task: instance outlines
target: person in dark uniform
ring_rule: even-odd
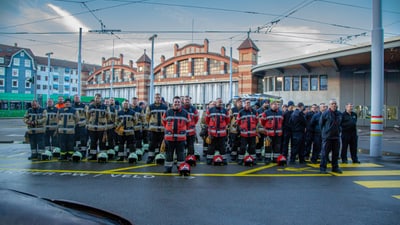
[[[353,164],[354,163],[361,163],[358,159],[357,152],[358,138],[356,125],[357,123],[357,114],[353,112],[353,104],[351,103],[347,103],[345,109],[345,110],[342,114],[341,128],[342,128],[341,140],[342,140],[341,158],[343,163],[347,163],[348,162],[347,157],[347,150],[349,146],[350,148],[350,152]]]
[[[313,115],[311,119],[309,128],[313,135],[313,149],[311,159],[311,163],[316,164],[321,152],[322,141],[321,136],[321,129],[319,125],[319,120],[322,114],[322,113],[326,111],[327,107],[325,103],[321,103],[319,107],[319,111]]]
[[[292,132],[291,128],[290,119],[295,107],[293,101],[288,101],[288,110],[284,112],[283,117],[283,124],[282,128],[283,132],[282,149],[282,154],[287,158],[288,158],[289,150],[289,143],[292,144]]]
[[[290,163],[294,163],[296,159],[296,156],[298,156],[299,160],[300,165],[301,164],[305,163],[304,152],[304,146],[306,125],[306,121],[304,113],[303,114],[304,105],[302,102],[298,102],[296,110],[292,113],[290,121],[291,119],[292,141],[292,146],[290,158]]]
[[[321,156],[320,169],[321,173],[326,173],[328,158],[330,153],[332,152],[332,162],[331,160],[332,168],[332,172],[343,173],[339,167],[338,162],[340,143],[341,121],[342,117],[341,113],[337,109],[337,104],[336,100],[332,99],[329,103],[329,109],[324,112],[320,117],[319,124],[321,129],[322,145]]]

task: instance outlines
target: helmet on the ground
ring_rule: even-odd
[[[245,166],[253,166],[255,161],[254,157],[250,155],[246,155],[243,160],[244,167]]]
[[[108,159],[112,160],[110,159],[114,159],[114,158],[116,154],[115,150],[111,149],[110,149],[107,151]]]
[[[100,152],[99,154],[98,152],[97,159],[99,163],[103,163],[107,162],[108,158],[108,157],[107,153],[103,152]]]
[[[214,155],[213,158],[212,163],[213,161],[213,165],[223,165],[224,161],[222,155],[221,155],[217,154],[219,155]]]
[[[135,153],[133,152],[129,154],[128,158],[128,162],[131,163],[136,163],[138,160],[138,155]]]
[[[137,149],[135,152],[138,158],[138,161],[141,161],[142,160],[143,152],[141,149]]]
[[[53,155],[52,154],[49,150],[45,150],[42,154],[41,152],[41,160],[51,160]]]
[[[155,156],[155,160],[156,164],[161,165],[163,165],[165,161],[166,157],[164,153],[160,153]]]
[[[72,161],[75,162],[79,162],[83,157],[82,153],[78,151],[75,151],[72,155]]]
[[[196,160],[197,162],[196,157],[197,156],[192,155],[188,155],[185,159],[185,162],[189,164],[191,166],[196,166]]]
[[[52,152],[53,156],[53,157],[57,158],[60,157],[61,149],[59,147],[55,147],[53,150],[53,154]]]
[[[181,163],[178,167],[178,171],[180,176],[190,176],[191,168],[190,164],[185,162]]]
[[[287,163],[287,158],[283,155],[282,154],[278,156],[277,161],[278,166],[285,166]]]

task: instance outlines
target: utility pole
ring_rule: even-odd
[[[79,36],[78,53],[78,89],[77,91],[79,96],[81,96],[81,74],[82,66],[81,53],[82,37],[82,28],[79,28]]]
[[[153,103],[154,91],[154,58],[154,40],[157,36],[157,34],[155,34],[148,39],[152,41],[151,50],[151,60],[150,83],[149,104],[151,104]]]
[[[370,157],[381,157],[382,153],[383,120],[382,109],[383,109],[384,87],[384,42],[383,38],[382,17],[382,8],[381,0],[372,0],[372,7],[373,19],[372,23],[373,27],[372,29],[371,52],[371,113],[370,136]]]

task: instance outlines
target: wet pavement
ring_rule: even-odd
[[[29,145],[23,143],[24,125],[16,120],[0,120],[0,137],[3,144],[0,144],[0,187],[14,189],[53,199],[66,199],[80,202],[114,212],[130,220],[135,224],[247,224],[398,224],[400,209],[400,157],[395,153],[399,146],[395,131],[389,139],[386,132],[384,138],[384,150],[393,154],[385,154],[380,158],[370,158],[367,149],[358,151],[361,164],[340,164],[344,174],[331,173],[321,175],[317,164],[296,164],[283,167],[274,164],[246,167],[231,163],[226,166],[206,166],[203,158],[193,170],[190,177],[179,177],[175,169],[172,174],[163,174],[164,167],[154,164],[145,164],[144,160],[134,164],[112,160],[106,163],[85,160],[78,163],[54,160],[44,161],[28,161]],[[370,137],[361,132],[359,147],[369,146],[365,137]],[[196,149],[201,151],[201,144],[196,144]]]

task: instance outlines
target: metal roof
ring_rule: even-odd
[[[287,59],[257,65],[252,67],[252,73],[261,73],[270,70],[278,70],[282,72],[286,69],[292,69],[303,68],[309,71],[311,68],[318,67],[333,67],[340,72],[340,68],[345,66],[360,65],[369,65],[371,62],[371,43],[356,46],[337,49],[330,50]],[[394,64],[400,62],[400,36],[395,38],[387,39],[384,43],[384,64]]]

